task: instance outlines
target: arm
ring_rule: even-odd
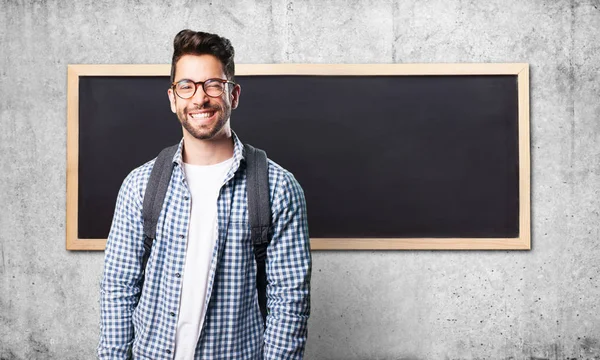
[[[137,191],[134,186],[134,173],[132,172],[124,181],[119,192],[112,224],[105,251],[104,270],[101,286],[101,294],[100,301],[101,317],[100,340],[97,351],[99,359],[127,359],[127,353],[133,341],[134,335],[134,330],[132,322],[132,314],[138,302],[140,293],[139,281],[141,276],[141,259],[143,251],[143,236],[142,205]]]
[[[266,270],[268,283],[267,294],[267,303],[269,311],[264,340],[264,360],[302,359],[307,337],[307,323],[310,311],[310,293],[311,259],[305,200],[301,187],[292,175],[287,175],[281,190],[275,196],[273,203],[273,236],[267,251]]]

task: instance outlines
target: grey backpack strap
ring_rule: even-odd
[[[145,192],[143,203],[144,243],[144,250],[142,260],[142,269],[143,273],[142,282],[142,286],[144,279],[146,266],[150,255],[153,242],[156,236],[156,229],[158,220],[170,181],[174,164],[173,159],[179,145],[177,144],[162,150],[159,154],[152,169]]]
[[[246,161],[248,212],[249,223],[251,228],[251,236],[253,243],[257,269],[256,279],[257,283],[258,300],[265,327],[267,314],[266,293],[267,281],[265,263],[267,249],[269,242],[268,233],[270,225],[270,214],[268,166],[266,153],[262,150],[254,148],[250,145],[246,144]]]

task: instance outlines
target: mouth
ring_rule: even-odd
[[[207,110],[209,111],[194,112],[188,113],[189,117],[195,120],[199,120],[203,122],[210,120],[213,118],[216,112],[215,110]]]

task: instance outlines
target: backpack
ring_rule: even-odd
[[[247,193],[249,226],[251,226],[251,238],[253,243],[257,272],[256,276],[259,307],[262,315],[264,327],[266,327],[267,308],[266,303],[266,288],[267,282],[265,264],[267,249],[269,243],[268,232],[270,224],[269,186],[268,175],[268,163],[266,153],[245,143],[246,159]],[[159,216],[171,177],[174,163],[172,160],[179,145],[175,145],[162,150],[158,156],[150,175],[143,201],[144,249],[142,260],[142,273],[141,286],[143,286],[146,265],[149,258],[153,242],[156,235],[156,228]]]

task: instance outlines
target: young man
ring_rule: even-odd
[[[268,314],[265,328],[257,300],[255,259],[248,221],[245,151],[242,144],[230,127],[231,110],[238,106],[241,88],[234,81],[234,50],[229,40],[213,34],[183,30],[175,36],[171,75],[172,86],[168,91],[171,109],[182,124],[183,138],[173,159],[173,171],[158,224],[141,292],[143,241],[142,206],[146,187],[155,159],[134,170],[126,178],[119,192],[112,225],[107,243],[101,291],[101,331],[98,355],[100,359],[126,359],[130,350],[134,359],[236,359],[302,359],[304,351],[310,307],[309,300],[311,261],[304,193],[293,175],[269,159],[268,168],[271,215],[270,240],[266,260]]]

